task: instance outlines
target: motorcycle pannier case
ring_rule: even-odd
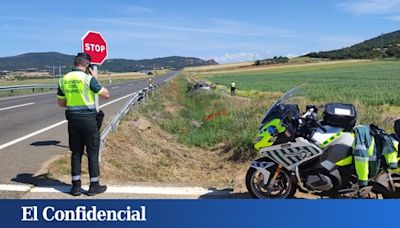
[[[355,126],[356,122],[356,118],[357,116],[355,107],[351,104],[335,103],[329,103],[325,105],[325,110],[323,114],[323,118],[324,124],[336,127],[340,127],[345,129],[345,130],[349,131]]]

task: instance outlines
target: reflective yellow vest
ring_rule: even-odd
[[[59,85],[65,96],[66,102],[67,110],[72,111],[96,111],[95,102],[95,94],[90,88],[90,83],[92,76],[85,73],[81,71],[72,71],[64,76],[59,82]]]

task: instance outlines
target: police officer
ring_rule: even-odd
[[[107,187],[99,184],[99,177],[100,173],[98,160],[100,141],[100,135],[96,119],[97,113],[95,105],[95,94],[97,94],[103,99],[108,99],[110,96],[108,90],[97,81],[95,73],[90,66],[91,56],[85,53],[78,53],[75,58],[73,70],[64,76],[59,82],[58,93],[57,92],[58,103],[60,107],[66,107],[66,117],[68,121],[69,147],[72,152],[71,161],[71,168],[72,184],[71,195],[76,196],[81,195],[81,161],[85,145],[88,157],[90,181],[90,186],[87,194],[90,196],[105,192]]]
[[[235,94],[236,86],[234,81],[233,80],[230,84],[231,92],[231,96],[234,96]]]

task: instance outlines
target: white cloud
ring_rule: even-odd
[[[122,6],[118,6],[116,10],[121,13],[137,14],[138,13],[153,13],[155,11],[154,9],[141,6],[125,5],[120,5]]]
[[[390,19],[396,21],[400,21],[400,16],[390,16],[392,17],[387,17],[387,19]]]
[[[241,21],[230,20],[221,18],[211,18],[207,20],[209,20],[214,27],[216,31],[222,31],[226,33],[246,35],[249,36],[267,36],[271,37],[292,38],[298,38],[301,36],[294,31],[285,28],[269,26],[243,22]]]
[[[400,11],[400,0],[354,0],[352,1],[347,1],[343,3],[339,3],[341,4],[337,5],[345,10],[355,14],[382,14]]]
[[[234,53],[228,54],[228,53],[221,56],[214,57],[211,59],[213,59],[219,63],[223,64],[227,63],[240,62],[250,61],[254,61],[261,58],[261,55],[257,52],[242,52],[240,53]]]
[[[299,54],[297,54],[289,53],[283,56],[290,58],[294,58],[300,56]]]
[[[127,26],[136,27],[174,31],[190,33],[200,33],[226,35],[232,35],[264,37],[298,38],[301,36],[292,31],[284,28],[280,28],[264,26],[260,26],[253,24],[241,22],[222,19],[217,19],[213,18],[208,20],[205,20],[204,27],[195,27],[182,25],[181,22],[161,20],[143,19],[139,20],[136,18],[90,18],[92,19],[87,19],[88,21],[111,24]]]

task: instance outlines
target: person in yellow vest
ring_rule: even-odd
[[[90,181],[90,186],[87,194],[92,196],[106,191],[107,186],[99,184],[99,176],[100,174],[98,156],[99,158],[100,134],[97,121],[97,110],[95,106],[95,94],[97,94],[103,99],[108,99],[110,96],[108,90],[99,83],[95,77],[97,76],[90,66],[91,56],[85,53],[79,53],[75,58],[74,64],[75,68],[70,72],[60,79],[57,93],[58,103],[60,107],[66,107],[66,117],[68,121],[69,147],[72,152],[71,161],[71,168],[72,184],[71,195],[76,196],[81,195],[81,161],[85,146],[88,157]]]
[[[231,96],[234,96],[235,94],[236,86],[234,81],[233,80],[230,84],[231,92]]]

